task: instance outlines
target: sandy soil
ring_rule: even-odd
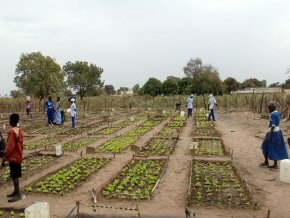
[[[259,163],[263,161],[263,157],[260,147],[262,139],[256,136],[264,135],[267,129],[268,121],[263,119],[259,120],[257,115],[246,112],[237,112],[227,113],[219,112],[216,124],[217,128],[221,131],[223,140],[226,147],[233,150],[234,163],[239,166],[244,177],[254,194],[258,202],[262,205],[260,209],[256,210],[246,209],[225,209],[213,207],[202,207],[190,206],[189,209],[196,214],[197,218],[210,217],[253,217],[253,215],[260,217],[266,217],[267,209],[271,209],[271,217],[283,218],[289,217],[290,211],[288,194],[290,191],[290,185],[279,181],[279,171],[274,171],[258,167]],[[7,203],[6,194],[11,191],[11,185],[6,183],[0,187],[0,207],[8,207],[23,208],[37,201],[45,201],[50,203],[51,217],[65,217],[74,206],[77,200],[81,201],[80,212],[88,214],[97,217],[113,217],[138,217],[136,210],[123,210],[126,208],[136,209],[136,202],[124,201],[120,202],[98,198],[98,205],[103,205],[105,208],[92,208],[93,204],[90,191],[94,187],[98,193],[102,188],[133,156],[133,151],[128,150],[124,153],[118,154],[107,166],[92,176],[78,187],[75,191],[58,197],[50,194],[46,195],[40,194],[28,194],[24,200],[11,204]],[[192,157],[189,151],[189,146],[193,138],[193,119],[188,119],[186,127],[182,131],[174,152],[169,157],[169,161],[165,173],[153,195],[151,200],[138,202],[138,206],[142,217],[185,217],[184,210],[186,206],[186,202],[190,172],[190,165]],[[71,153],[59,160],[55,165],[50,167],[27,179],[21,181],[22,187],[42,176],[46,173],[51,172],[72,161],[79,157],[78,152],[75,154]],[[153,133],[160,131],[169,120],[165,120],[148,133],[141,137],[135,145],[141,147],[152,137]],[[100,141],[92,146],[96,147],[115,136],[114,134]],[[123,134],[131,129],[135,126],[133,125],[122,130],[117,134]],[[121,210],[114,207],[123,208]]]

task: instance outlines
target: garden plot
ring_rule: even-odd
[[[75,151],[81,148],[85,147],[85,146],[93,143],[99,139],[99,137],[87,137],[85,138],[78,139],[65,143],[63,146],[64,150],[69,151]]]
[[[178,116],[176,117],[172,120],[169,122],[167,126],[170,127],[184,127],[186,123],[186,119],[188,118],[185,117]]]
[[[0,217],[3,218],[24,218],[25,216],[24,209],[20,209],[4,208],[0,208]]]
[[[176,139],[169,139],[157,138],[153,138],[144,146],[143,146],[141,150],[138,154],[139,155],[151,156],[152,155],[167,155],[173,152],[176,143]]]
[[[134,137],[118,137],[114,138],[111,140],[105,143],[98,148],[97,148],[96,152],[99,153],[119,153],[126,149],[127,148],[132,145],[137,141],[138,137],[136,136]]]
[[[225,155],[225,149],[223,144],[221,140],[213,139],[195,139],[192,141],[197,141],[198,143],[198,147],[196,151],[195,152],[196,155]]]
[[[193,132],[194,136],[220,136],[220,133],[216,130],[214,126],[206,126],[202,127],[195,127]]]
[[[127,120],[125,120],[112,123],[112,127],[124,128],[124,127],[128,126],[134,122],[129,119]]]
[[[46,134],[55,133],[59,131],[62,131],[68,128],[67,126],[48,126],[46,127],[45,127],[38,129],[35,130],[30,132],[30,133],[37,134]]]
[[[82,127],[78,127],[73,129],[69,129],[59,133],[57,134],[62,135],[66,135],[68,136],[72,135],[76,135],[86,132],[90,131],[96,128],[95,126],[80,126]]]
[[[103,168],[111,159],[109,158],[104,158],[86,157],[77,161],[72,165],[64,168],[56,172],[51,174],[45,178],[37,182],[31,186],[25,187],[25,191],[29,192],[48,193],[59,194],[63,194],[73,190],[82,182],[88,179],[89,176]]]
[[[170,138],[174,139],[178,138],[179,135],[181,131],[181,128],[177,127],[175,128],[170,127],[166,127],[164,128],[160,131],[156,137],[159,138]]]
[[[57,158],[56,156],[52,155],[37,154],[35,155],[31,155],[24,158],[22,165],[22,170],[23,176],[32,172],[34,172],[40,168],[53,161]],[[4,174],[0,174],[0,183],[3,183],[9,180],[10,180],[10,168],[7,166],[5,169]]]
[[[118,176],[112,179],[102,190],[102,195],[107,199],[116,199],[137,200],[141,200],[150,199],[154,190],[158,186],[159,181],[163,174],[167,164],[167,159],[134,159],[124,167],[118,175]]]
[[[246,183],[240,179],[236,172],[235,168],[228,162],[218,162],[202,161],[192,160],[192,169],[189,188],[189,196],[188,200],[190,204],[201,205],[210,205],[230,207],[249,208],[253,207],[255,205],[254,202],[253,197]]]
[[[156,126],[160,123],[162,122],[159,120],[149,120],[147,121],[142,124],[141,125],[141,126],[146,127],[152,127]]]
[[[36,140],[31,142],[25,143],[24,146],[26,150],[30,150],[34,149],[43,148],[50,145],[54,144],[60,141],[60,137],[56,137],[57,136],[53,137],[49,137],[41,139]]]
[[[124,135],[127,136],[141,136],[145,134],[149,131],[153,129],[150,127],[144,127],[140,126],[142,127],[137,127],[133,129],[126,134]]]
[[[93,133],[92,134],[107,135],[111,134],[121,129],[121,127],[108,127],[104,128]]]

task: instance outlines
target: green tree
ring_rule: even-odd
[[[204,66],[202,61],[201,58],[198,58],[194,59],[190,59],[187,64],[183,69],[184,72],[187,77],[192,77],[192,78],[196,75],[200,73],[204,70]]]
[[[238,90],[239,86],[240,88],[240,84],[235,78],[231,77],[229,77],[224,80],[225,88],[227,93],[231,93],[231,91],[235,91]]]
[[[64,82],[65,73],[61,71],[60,65],[56,63],[54,59],[48,56],[44,56],[39,52],[33,52],[31,53],[21,54],[20,59],[17,65],[15,70],[16,76],[14,79],[16,86],[23,91],[25,95],[32,95],[37,97],[41,99],[45,96],[52,94],[60,94],[67,88],[65,81]]]
[[[14,90],[10,91],[10,96],[13,98],[18,98],[23,97],[26,95],[22,92],[24,91],[18,90]]]
[[[113,85],[105,85],[104,88],[106,94],[108,95],[112,95],[116,93],[115,89]]]
[[[121,87],[117,90],[117,94],[119,95],[122,93],[120,92],[125,92],[129,91],[129,88],[127,87]]]
[[[103,73],[103,69],[99,67],[94,64],[88,64],[88,62],[82,61],[76,61],[75,63],[69,62],[68,62],[63,66],[63,70],[67,73],[67,82],[69,86],[70,87],[74,90],[75,90],[78,95],[80,95],[81,99],[82,100],[85,95],[89,93],[98,93],[105,83],[101,81],[101,74]]]
[[[178,80],[175,79],[171,77],[168,78],[163,82],[162,87],[162,93],[165,95],[174,95],[178,94],[178,89],[179,91],[178,84]]]
[[[242,82],[241,87],[241,88],[245,89],[243,88],[253,88],[266,87],[266,80],[261,80],[261,81],[255,78],[249,78],[251,79],[247,79]]]
[[[135,84],[132,89],[134,94],[138,94],[140,89],[140,88],[139,84]]]
[[[147,82],[144,84],[143,89],[144,94],[147,95],[156,96],[161,94],[162,90],[162,82],[159,80],[155,78],[149,78]]]
[[[186,95],[190,94],[191,90],[190,92],[190,88],[192,84],[192,78],[188,77],[182,77],[184,78],[180,79],[178,84],[179,88],[179,94],[186,94]]]
[[[283,83],[281,87],[284,89],[290,89],[290,78],[288,79]]]
[[[269,85],[270,88],[281,87],[281,84],[278,82],[274,83],[273,83]]]

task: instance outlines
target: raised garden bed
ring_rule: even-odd
[[[86,138],[83,138],[75,140],[68,142],[63,145],[64,150],[69,151],[74,151],[80,148],[82,148],[87,145],[91,144],[99,139],[99,137],[90,137]]]
[[[129,136],[140,136],[145,134],[149,131],[153,129],[150,127],[137,127],[133,129],[126,134],[124,135]]]
[[[65,126],[60,126],[56,125],[54,126],[47,126],[39,129],[33,130],[35,131],[30,131],[30,133],[37,134],[43,134],[56,133],[58,131],[64,131],[62,130],[69,128]]]
[[[122,128],[128,126],[133,123],[130,119],[127,119],[125,120],[112,123],[112,127],[117,127]]]
[[[158,120],[149,120],[147,121],[142,124],[141,125],[141,126],[146,127],[151,127],[156,126],[162,121]]]
[[[254,202],[252,194],[246,183],[242,180],[238,176],[234,167],[228,162],[217,162],[197,160],[192,160],[192,169],[189,187],[189,195],[188,200],[189,204],[200,205],[212,205],[224,207],[229,207],[250,208],[254,206]]]
[[[96,128],[95,126],[84,126],[82,127],[78,127],[73,129],[69,129],[59,133],[59,135],[75,135],[80,134],[86,132],[87,132]]]
[[[210,127],[200,127],[198,128],[196,127],[193,132],[194,136],[220,136],[220,133],[212,126]]]
[[[121,152],[130,146],[135,143],[138,138],[139,137],[117,137],[105,143],[98,148],[97,148],[96,152],[101,153],[119,153]]]
[[[104,128],[94,133],[95,134],[104,135],[108,135],[113,133],[121,129],[121,127],[107,127],[105,128]]]
[[[24,158],[22,165],[22,172],[23,176],[30,173],[30,172],[34,172],[38,169],[51,162],[57,158],[55,155],[50,155],[38,154],[34,154],[36,155],[31,155]],[[4,174],[0,174],[0,183],[3,183],[9,180],[10,180],[10,170],[9,166],[6,166]]]
[[[157,186],[163,174],[167,164],[167,159],[134,159],[124,167],[118,175],[109,182],[102,190],[102,194],[105,198],[110,199],[140,200],[145,200],[150,198],[153,192]]]
[[[57,143],[60,139],[60,137],[48,137],[46,138],[40,139],[30,142],[24,144],[24,146],[26,150],[30,150],[34,149],[43,148],[50,145]]]
[[[176,128],[166,127],[164,128],[160,131],[156,137],[159,138],[170,138],[174,139],[178,138],[179,135],[181,131],[181,128]]]
[[[196,151],[195,152],[196,155],[225,155],[225,149],[223,145],[221,140],[211,139],[195,139],[193,140],[198,142],[198,147]]]
[[[7,208],[0,208],[0,217],[3,218],[23,218],[25,217],[24,210],[25,209],[21,209]]]
[[[176,117],[172,120],[169,122],[167,126],[170,127],[183,127],[185,126],[187,117],[184,117],[178,116]]]
[[[104,158],[86,157],[77,161],[72,165],[64,168],[56,172],[37,182],[31,186],[26,187],[24,191],[31,192],[45,193],[62,194],[74,190],[81,182],[87,180],[87,178],[105,166],[111,159],[109,158]]]
[[[154,155],[167,155],[173,152],[176,143],[176,139],[167,139],[157,138],[153,138],[144,146],[143,146],[141,150],[138,154],[139,155],[143,155],[147,156]]]

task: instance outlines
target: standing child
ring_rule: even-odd
[[[280,113],[276,110],[277,106],[275,102],[270,102],[268,106],[268,109],[271,115],[270,117],[269,128],[268,133],[267,131],[266,137],[262,144],[262,148],[264,156],[265,159],[263,163],[260,164],[261,167],[266,167],[276,169],[278,169],[277,161],[280,160],[287,159],[289,158],[287,149],[282,132],[280,128]],[[273,160],[274,160],[274,164],[270,167],[268,159]]]
[[[19,179],[22,175],[22,169],[21,164],[23,160],[24,138],[24,133],[22,129],[18,127],[18,123],[20,119],[19,115],[15,113],[10,115],[10,119],[9,121],[12,128],[8,131],[7,136],[7,146],[4,153],[4,158],[1,166],[5,166],[5,161],[9,161],[10,172],[10,176],[13,182],[14,187],[14,191],[6,196],[9,198],[8,202],[14,202],[19,200],[22,199],[21,193],[20,190]]]

